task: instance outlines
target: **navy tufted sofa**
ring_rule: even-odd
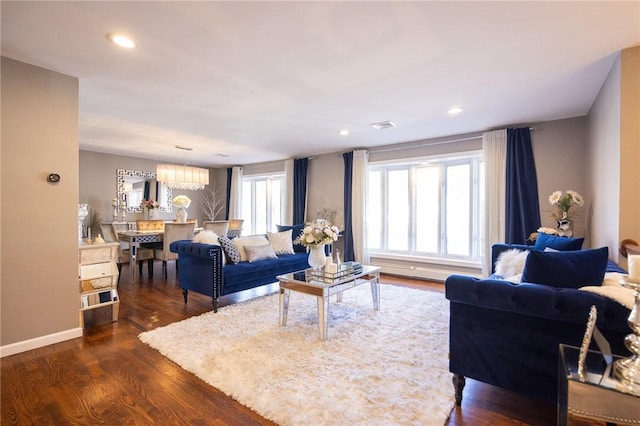
[[[297,253],[289,255],[281,255],[276,259],[266,259],[253,262],[243,262],[236,264],[227,264],[223,266],[222,261],[224,254],[220,246],[192,242],[188,240],[179,240],[171,243],[170,250],[178,254],[179,260],[178,278],[183,294],[185,304],[187,303],[188,291],[194,291],[212,297],[214,312],[217,312],[219,297],[241,291],[276,282],[278,275],[308,268],[308,253]]]
[[[589,292],[571,288],[559,288],[533,283],[514,284],[505,280],[491,278],[480,279],[459,275],[452,275],[445,280],[445,294],[450,303],[450,370],[454,375],[453,379],[456,395],[456,404],[461,405],[465,377],[521,393],[527,396],[556,403],[558,380],[558,349],[560,342],[580,347],[583,337],[591,305],[596,305],[598,313],[596,325],[608,340],[615,354],[630,355],[623,342],[625,336],[631,332],[626,322],[630,311],[615,301]],[[494,265],[500,253],[511,248],[532,249],[532,246],[497,244],[492,247],[492,265]],[[610,261],[607,270],[611,272],[626,272]]]

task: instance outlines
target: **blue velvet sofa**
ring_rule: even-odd
[[[629,352],[624,345],[624,337],[631,332],[627,322],[630,311],[614,300],[575,288],[563,288],[531,282],[516,284],[493,276],[483,279],[453,274],[445,280],[445,294],[450,303],[450,325],[449,366],[452,373],[457,405],[461,405],[465,377],[514,391],[538,399],[556,403],[558,380],[558,348],[560,343],[581,346],[590,309],[595,304],[598,312],[596,325],[608,340],[614,353],[628,356]],[[500,253],[511,248],[532,249],[531,246],[497,244],[492,247],[492,266],[496,261]],[[607,272],[625,272],[612,262],[605,257]]]
[[[241,291],[277,282],[277,276],[283,274],[308,268],[308,254],[305,252],[286,255],[280,255],[275,259],[265,259],[253,262],[241,262],[237,264],[229,263],[223,266],[222,261],[224,254],[220,246],[192,242],[188,240],[182,240],[171,243],[170,250],[178,255],[179,259],[178,278],[183,294],[185,304],[187,303],[188,291],[194,291],[212,297],[214,312],[217,312],[219,297]]]

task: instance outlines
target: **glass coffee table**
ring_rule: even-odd
[[[344,291],[366,283],[370,284],[374,311],[379,309],[379,303],[380,284],[379,279],[380,267],[359,264],[354,262],[345,262],[339,266],[338,272],[333,273],[325,272],[324,268],[303,270],[278,276],[280,288],[279,308],[280,312],[280,326],[286,326],[290,291],[294,291],[317,297],[317,301],[319,336],[320,340],[325,341],[328,335],[328,322],[329,300],[330,296],[337,295],[337,301],[340,302]]]
[[[640,424],[640,389],[631,384],[624,384],[615,378],[612,371],[612,362],[606,363],[601,352],[590,350],[586,354],[585,376],[581,377],[578,373],[578,361],[580,348],[568,345],[559,344],[559,368],[557,424],[563,426],[568,424],[569,414],[577,416],[606,422],[608,424]],[[612,360],[623,359],[619,356],[613,355]]]

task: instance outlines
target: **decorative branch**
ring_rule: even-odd
[[[93,240],[101,231],[100,224],[102,222],[102,218],[98,211],[94,209],[89,209],[88,215],[85,218],[83,222],[83,237],[88,238],[89,234]],[[91,229],[91,234],[88,233]]]
[[[201,202],[201,206],[205,216],[211,221],[216,220],[216,217],[219,217],[224,211],[225,204],[224,203],[224,199],[218,194],[216,190],[215,185],[210,185],[210,188],[206,191],[204,196]]]

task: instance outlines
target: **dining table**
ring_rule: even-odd
[[[137,257],[137,250],[142,244],[162,242],[164,237],[164,230],[146,230],[142,231],[136,230],[128,230],[130,231],[118,232],[118,237],[119,241],[129,243],[130,263],[130,275],[131,283],[135,285],[136,279],[135,272],[136,268],[132,266],[136,265]],[[204,229],[200,227],[194,229],[194,235],[201,231]]]
[[[136,265],[138,248],[143,244],[161,242],[163,241],[164,234],[164,230],[152,230],[144,231],[130,230],[123,232],[119,232],[118,237],[121,242],[125,242],[129,244],[130,262],[129,264],[131,284],[135,284],[136,279],[135,272],[137,268],[133,267]]]

